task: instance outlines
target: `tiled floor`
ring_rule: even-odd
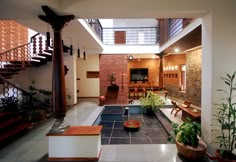
[[[180,162],[185,161],[177,155],[176,146],[173,144],[134,144],[132,145],[102,145],[102,150],[99,162]],[[48,140],[46,135],[54,122],[54,119],[52,119],[36,127],[31,130],[26,134],[0,150],[0,162],[46,162],[48,155]],[[97,116],[101,111],[102,107],[97,106],[97,100],[83,99],[84,100],[79,100],[79,104],[67,111],[66,121],[71,125],[92,125],[95,120]],[[204,159],[203,162],[208,161]],[[158,132],[155,133],[158,135]]]
[[[168,143],[168,136],[169,136],[155,115],[148,115],[144,114],[130,113],[127,115],[123,115],[122,111],[121,114],[116,114],[120,112],[116,111],[109,112],[105,110],[109,109],[110,108],[106,108],[103,112],[100,119],[99,125],[103,125],[102,132],[102,139],[101,141],[103,145],[110,144],[163,144]],[[136,120],[140,122],[141,126],[138,131],[133,132],[125,130],[123,125],[125,120],[126,121],[128,120]],[[109,113],[108,115],[112,116],[113,114],[114,118],[109,117],[105,116],[104,118],[103,114],[107,115],[107,113]],[[118,106],[117,110],[118,109],[122,110],[122,108]],[[135,109],[140,109],[137,107],[135,107]],[[130,107],[130,112],[132,108],[133,107]]]

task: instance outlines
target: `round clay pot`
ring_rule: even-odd
[[[99,106],[103,106],[105,103],[105,99],[106,101],[105,96],[101,95],[103,96],[99,96]]]
[[[216,158],[218,162],[236,162],[236,160],[234,159],[230,160],[232,159],[225,158],[223,157],[218,153],[221,152],[217,149],[215,152]],[[227,154],[228,156],[234,156],[230,153],[232,152],[225,152],[225,154]],[[234,157],[230,157],[232,158]]]
[[[206,152],[207,146],[202,140],[199,141],[199,145],[196,147],[189,146],[179,142],[176,139],[176,146],[179,154],[186,158],[190,160],[194,160],[192,161],[198,160],[203,158]]]

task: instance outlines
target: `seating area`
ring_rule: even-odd
[[[128,95],[129,99],[139,99],[140,97],[144,97],[146,95],[147,91],[151,90],[152,91],[158,91],[159,89],[159,87],[155,86],[136,86],[134,87],[129,87]]]
[[[176,117],[179,112],[182,112],[182,116],[181,117],[182,121],[186,121],[187,118],[189,118],[193,120],[193,121],[197,121],[200,122],[201,120],[201,114],[200,110],[195,108],[191,107],[191,101],[189,101],[185,100],[182,104],[177,104],[177,102],[173,100],[171,100],[171,102],[173,106],[173,107],[170,113],[171,115],[174,111],[175,112],[174,117]]]

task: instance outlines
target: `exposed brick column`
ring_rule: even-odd
[[[65,122],[64,118],[66,114],[67,109],[66,108],[66,97],[64,69],[63,51],[61,33],[61,31],[68,22],[74,19],[74,16],[72,15],[59,16],[46,6],[42,6],[43,11],[45,12],[46,16],[40,15],[39,16],[40,19],[46,22],[52,26],[54,33],[53,60],[52,58],[53,64],[53,78],[52,82],[53,102],[53,110],[54,116],[56,119],[56,121],[52,127],[50,131],[50,133],[62,133],[70,126]]]

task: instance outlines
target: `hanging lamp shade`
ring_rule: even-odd
[[[78,47],[77,51],[77,55],[79,59],[80,57],[80,49]]]
[[[74,46],[70,45],[70,54],[72,57],[73,53],[73,47]]]
[[[85,51],[83,52],[84,60],[86,60],[86,52]]]
[[[50,32],[46,32],[46,46],[49,47],[50,47]]]

